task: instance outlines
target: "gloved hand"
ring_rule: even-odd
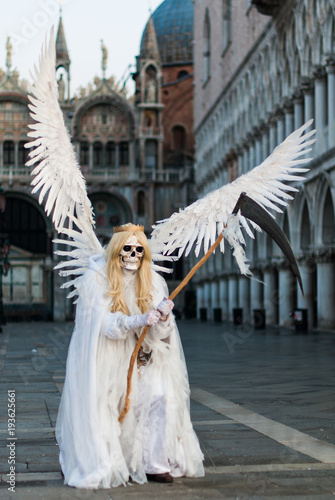
[[[163,318],[167,317],[172,310],[174,306],[174,305],[173,301],[169,300],[168,298],[164,298],[159,304],[157,307],[157,309],[161,314]]]
[[[156,310],[151,310],[143,315],[126,316],[124,322],[125,320],[125,328],[128,330],[134,329],[145,326],[152,326],[156,324],[160,319],[161,317],[160,313]]]

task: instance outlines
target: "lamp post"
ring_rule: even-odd
[[[0,333],[2,333],[2,325],[6,325],[6,319],[4,315],[3,304],[2,278],[3,275],[6,276],[10,268],[10,264],[8,258],[10,250],[10,245],[8,237],[8,234],[0,233]],[[6,201],[5,194],[3,190],[0,185],[0,203],[1,223],[4,227],[3,214],[5,209]]]

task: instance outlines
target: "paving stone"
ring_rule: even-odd
[[[60,397],[59,389],[64,382],[67,348],[72,329],[72,324],[35,323],[31,324],[10,324],[5,327],[7,334],[0,337],[0,353],[4,362],[0,384],[0,411],[2,416],[7,409],[7,390],[14,387],[16,391],[17,435],[17,492],[10,497],[5,489],[1,488],[1,497],[26,500],[71,498],[121,500],[142,499],[158,500],[235,499],[299,498],[310,499],[335,498],[335,471],[331,468],[334,464],[323,464],[229,418],[196,401],[191,400],[191,414],[205,457],[207,472],[204,478],[176,480],[172,486],[150,484],[95,491],[78,490],[64,486],[60,474],[58,451],[54,436],[54,429]],[[315,335],[295,335],[292,330],[270,328],[263,332],[253,332],[244,342],[228,347],[225,334],[236,335],[237,330],[230,324],[199,323],[195,321],[182,321],[180,325],[191,385],[287,426],[331,444],[335,444],[335,362],[335,335],[321,332]],[[0,433],[0,448],[6,443],[6,422],[2,422]],[[0,471],[6,472],[9,468],[5,458],[0,465]],[[329,467],[323,470],[309,470],[314,464]],[[250,472],[249,466],[266,468],[261,472]],[[270,471],[273,465],[283,466],[285,470]],[[294,465],[304,469],[293,470]]]

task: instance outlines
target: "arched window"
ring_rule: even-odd
[[[93,143],[93,163],[94,167],[101,167],[102,165],[102,143],[97,141]]]
[[[177,151],[184,151],[186,146],[186,132],[184,127],[179,125],[173,127],[173,137],[174,149]]]
[[[225,52],[230,44],[231,42],[231,29],[232,31],[231,24],[231,0],[223,0],[222,5],[223,9],[222,26],[222,48],[223,52]]]
[[[106,145],[106,165],[109,167],[115,167],[115,144],[113,141],[109,141]]]
[[[301,226],[301,248],[305,250],[308,250],[311,244],[311,231],[309,215],[307,206],[306,202],[305,202],[302,215]]]
[[[185,77],[189,74],[188,71],[184,70],[180,70],[182,71],[179,71],[177,78],[178,80]]]
[[[19,166],[24,166],[25,164],[28,160],[28,154],[29,150],[24,147],[24,143],[25,145],[26,141],[20,141],[19,144]]]
[[[328,245],[335,243],[335,224],[334,211],[334,207],[331,195],[330,189],[328,189],[325,201],[323,214],[322,235],[323,244]]]
[[[128,166],[129,162],[129,143],[126,141],[121,141],[119,147],[119,160],[120,166]]]
[[[137,194],[137,212],[138,216],[144,216],[145,214],[145,192],[141,190]]]
[[[46,226],[45,222],[39,210],[27,201],[19,198],[8,196],[6,202],[6,209],[4,213],[4,221],[6,232],[8,232],[11,244],[28,251],[37,254],[42,254],[51,253],[51,245],[47,235]]]
[[[14,165],[14,142],[12,141],[4,141],[3,152],[3,160],[4,166],[7,166]]]
[[[177,161],[182,161],[184,158],[186,146],[186,132],[184,127],[179,125],[173,127],[173,142],[175,153],[175,157]]]
[[[80,144],[80,164],[81,166],[85,166],[89,165],[89,143],[86,141],[82,141]]]
[[[206,11],[204,24],[203,43],[203,83],[206,83],[210,76],[210,59],[211,55],[210,26],[210,20],[208,8]]]

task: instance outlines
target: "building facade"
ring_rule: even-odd
[[[291,325],[293,320],[289,313],[297,308],[308,309],[309,327],[335,329],[335,64],[335,2],[331,0],[287,0],[283,2],[267,0],[260,1],[236,0],[194,0],[194,53],[195,87],[194,127],[196,142],[196,159],[195,176],[198,195],[203,195],[253,168],[262,162],[284,138],[310,118],[314,119],[317,141],[313,147],[306,180],[297,184],[299,191],[282,214],[276,216],[277,221],[289,238],[299,264],[305,293],[302,295],[280,250],[264,233],[256,235],[254,241],[247,237],[247,253],[255,279],[249,279],[239,274],[228,247],[224,255],[218,253],[197,276],[197,307],[213,319],[215,309],[223,319],[232,319],[232,309],[242,308],[244,320],[252,323],[254,310],[265,309],[267,324]]]
[[[86,88],[82,88],[78,97],[71,94],[71,63],[61,16],[56,41],[56,74],[60,104],[83,173],[96,218],[96,231],[103,244],[107,243],[113,234],[113,226],[129,222],[143,225],[148,235],[155,221],[170,216],[173,211],[189,203],[191,192],[194,148],[193,127],[193,59],[192,55],[193,25],[193,5],[191,1],[165,0],[150,17],[144,32],[133,78],[136,83],[136,96],[128,99],[112,78],[106,78],[107,48],[102,44],[102,75]],[[52,269],[56,263],[53,240],[56,236],[51,222],[38,202],[38,194],[32,195],[30,184],[30,169],[25,166],[28,151],[23,147],[27,140],[28,125],[31,121],[28,108],[27,85],[12,68],[10,39],[7,41],[6,69],[0,73],[0,185],[6,192],[6,207],[2,222],[2,232],[8,233],[11,244],[11,270],[4,280],[4,302],[7,315],[14,316],[22,314],[62,320],[73,316],[73,307],[59,287],[63,280]],[[180,266],[170,279],[178,279],[182,272]],[[168,16],[168,22],[162,22],[163,16]],[[176,18],[184,21],[175,24]]]

